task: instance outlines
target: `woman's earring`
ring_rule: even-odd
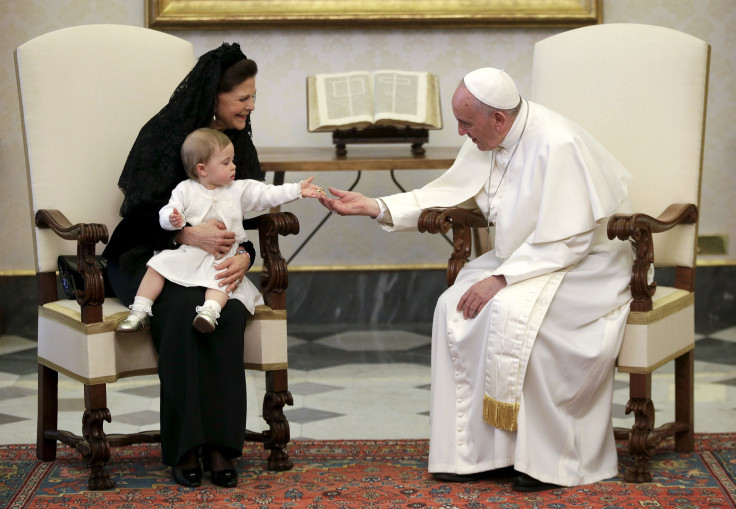
[[[213,113],[213,115],[212,119],[213,123],[216,122],[217,118],[215,113]]]

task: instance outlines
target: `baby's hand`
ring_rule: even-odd
[[[314,178],[315,177],[311,176],[307,179],[301,182],[301,193],[302,197],[317,198],[321,196],[325,196],[324,190],[320,187],[311,183]]]
[[[175,207],[170,215],[169,220],[174,228],[180,229],[184,226],[185,222],[184,217]]]

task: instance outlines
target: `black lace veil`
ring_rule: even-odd
[[[212,120],[217,96],[217,87],[223,72],[236,62],[246,58],[237,43],[225,44],[201,56],[194,67],[173,93],[167,105],[145,124],[141,130],[129,154],[118,183],[124,194],[124,199],[121,209],[121,216],[145,216],[156,212],[167,203],[171,192],[178,183],[187,178],[180,158],[180,148],[186,136],[197,128],[209,126]],[[251,139],[252,133],[249,117],[245,129],[224,131],[232,139],[235,150],[236,178],[265,179],[258,160],[257,153]]]

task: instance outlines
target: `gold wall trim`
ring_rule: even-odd
[[[730,259],[714,259],[710,260],[704,259],[698,259],[696,263],[696,267],[717,266],[732,266],[736,265],[736,260]]]
[[[300,272],[346,271],[378,271],[409,270],[447,270],[447,264],[435,263],[437,264],[380,264],[370,265],[366,264],[362,265],[306,265],[288,266],[289,273]],[[727,259],[705,260],[697,259],[697,267],[718,266],[736,266],[736,259]],[[262,267],[255,264],[249,273],[261,273]]]
[[[392,264],[362,265],[340,265],[336,264],[332,265],[297,265],[288,267],[288,272],[312,272],[335,271],[366,271],[399,270],[446,270],[446,264],[437,263],[435,264]],[[736,259],[697,259],[697,267],[724,266],[736,266]],[[0,277],[21,276],[35,276],[35,270],[22,269],[20,270],[0,270]],[[255,264],[248,273],[259,273],[263,270],[261,265]]]
[[[36,274],[35,270],[23,269],[21,270],[0,270],[0,277],[13,276],[35,276]]]
[[[579,27],[602,22],[602,0],[475,0],[471,2],[463,0],[222,0],[145,0],[146,27],[164,30],[189,29],[217,29],[242,27],[303,29],[307,27],[330,28],[385,27],[441,27],[448,28],[471,27]]]
[[[447,264],[383,264],[379,265],[318,265],[288,266],[289,273],[304,272],[351,271],[384,271],[407,270],[447,270]],[[259,273],[263,270],[261,266],[254,265],[248,273]]]

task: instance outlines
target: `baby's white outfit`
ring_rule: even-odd
[[[168,280],[186,287],[199,286],[224,291],[215,276],[219,271],[213,267],[237,252],[239,245],[248,239],[242,224],[245,212],[266,210],[301,198],[301,183],[285,184],[276,186],[249,179],[237,180],[212,190],[207,189],[196,181],[189,179],[178,184],[172,193],[169,203],[160,210],[159,219],[161,227],[167,230],[177,230],[170,222],[169,217],[175,208],[184,215],[186,223],[192,226],[197,226],[211,219],[216,219],[223,222],[227,231],[235,232],[235,242],[228,253],[219,260],[205,250],[195,246],[183,245],[177,249],[161,251],[153,256],[146,264]],[[235,291],[227,295],[241,301],[252,315],[256,306],[264,302],[258,289],[245,277]]]

